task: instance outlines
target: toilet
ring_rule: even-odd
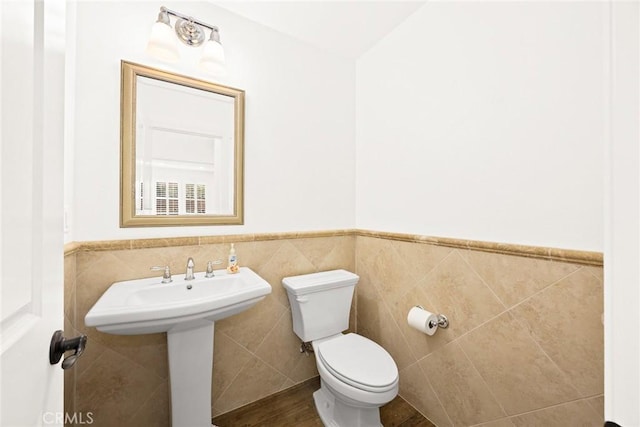
[[[313,395],[318,413],[325,426],[338,427],[381,427],[379,408],[394,399],[398,392],[398,371],[395,362],[386,350],[376,343],[355,333],[342,334],[349,326],[349,316],[354,289],[360,277],[343,269],[283,278],[282,282],[287,292],[291,308],[294,332],[305,343],[311,342],[322,386]]]

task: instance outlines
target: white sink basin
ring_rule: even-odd
[[[160,277],[119,282],[112,284],[85,316],[85,324],[107,333],[127,335],[167,332],[167,342],[171,397],[172,426],[211,427],[211,392],[214,327],[215,321],[244,311],[266,297],[272,290],[268,283],[249,268],[242,267],[237,274],[229,274],[224,270],[215,270],[213,278],[204,278],[205,273],[196,273],[194,280],[184,281],[185,275],[174,275],[172,283],[162,284]]]
[[[107,333],[127,335],[167,332],[176,328],[185,329],[202,319],[215,321],[243,311],[254,305],[271,292],[271,285],[247,267],[241,267],[237,274],[229,274],[224,270],[215,270],[213,278],[204,278],[204,272],[196,273],[194,280],[184,281],[184,275],[174,275],[172,283],[162,284],[161,277],[116,282],[106,291],[86,315],[85,324]]]

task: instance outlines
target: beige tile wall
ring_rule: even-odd
[[[252,268],[270,282],[274,290],[268,298],[246,312],[216,323],[212,411],[216,416],[318,375],[313,358],[298,354],[299,340],[292,331],[289,305],[280,280],[286,276],[336,268],[350,269],[361,276],[352,313],[352,328],[380,343],[392,354],[400,370],[400,395],[437,425],[538,426],[603,425],[603,395],[602,267],[598,267],[598,255],[551,251],[545,248],[515,248],[525,257],[485,251],[508,252],[502,245],[396,235],[343,231],[315,237],[290,235],[253,237],[239,235],[236,246],[241,264]],[[90,242],[91,250],[82,250],[65,256],[65,335],[88,334],[89,347],[74,369],[65,372],[65,403],[67,412],[91,412],[99,425],[169,425],[169,403],[166,337],[162,334],[129,337],[103,334],[83,325],[83,316],[108,286],[115,281],[151,276],[148,266],[170,264],[173,272],[182,272],[188,256],[194,257],[199,272],[209,259],[225,258],[229,246],[226,238],[195,238],[190,240],[111,242]],[[452,326],[429,337],[408,327],[405,320],[408,310],[416,304],[448,315]]]
[[[185,246],[132,249],[109,249],[109,244],[96,251],[81,250],[65,256],[65,336],[73,336],[81,332],[88,335],[87,349],[75,368],[65,372],[65,405],[68,412],[92,412],[96,425],[141,426],[166,426],[170,425],[166,334],[131,336],[108,335],[84,326],[84,315],[113,282],[156,275],[148,269],[154,265],[170,265],[173,272],[182,272],[189,256],[194,258],[197,271],[202,271],[208,260],[226,258],[230,246],[226,243]],[[273,287],[271,295],[250,310],[215,323],[212,411],[214,415],[223,413],[304,381],[317,375],[314,358],[299,353],[300,342],[293,332],[288,301],[281,284],[282,277],[336,268],[355,269],[355,235],[339,235],[337,236],[237,242],[236,248],[240,264],[251,268],[267,280]]]
[[[603,280],[601,267],[427,244],[359,236],[356,245],[356,271],[361,277],[357,290],[357,331],[379,342],[392,354],[400,370],[400,395],[438,426],[602,426],[603,364]],[[447,314],[451,325],[430,337],[409,327],[406,321],[408,310],[415,305],[421,305],[431,311]]]

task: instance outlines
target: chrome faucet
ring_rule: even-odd
[[[164,271],[161,283],[166,284],[166,283],[170,283],[172,282],[172,278],[170,268],[167,264],[167,266],[155,266],[150,268],[150,270],[155,271]]]
[[[217,265],[222,264],[222,260],[215,260],[213,261],[208,261],[205,276],[205,278],[211,278],[215,276],[213,268],[214,265]]]
[[[187,263],[185,276],[185,280],[191,280],[195,279],[194,274],[194,269],[195,265],[194,261],[192,257],[189,257]]]

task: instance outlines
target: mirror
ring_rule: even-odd
[[[243,224],[243,181],[244,91],[128,62],[121,61],[121,210],[120,221],[121,227]]]

